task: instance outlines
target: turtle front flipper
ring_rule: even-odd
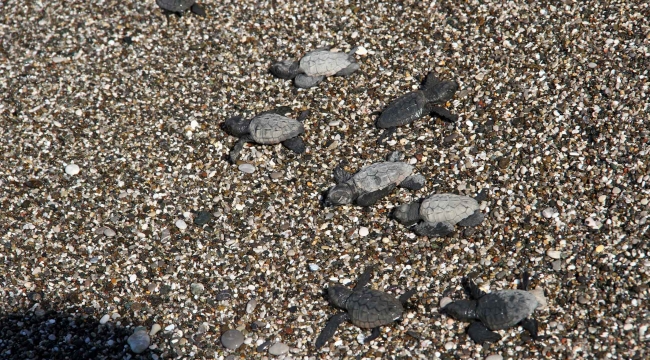
[[[315,342],[315,348],[318,349],[322,347],[327,341],[333,337],[339,325],[349,320],[350,316],[346,312],[342,312],[331,317],[328,321],[326,325],[319,335]]]
[[[349,172],[345,171],[343,166],[341,165],[343,164],[338,164],[335,168],[333,172],[333,176],[336,183],[339,184],[347,182],[352,176]]]
[[[426,181],[423,175],[419,174],[415,174],[408,177],[399,184],[400,187],[410,190],[415,191],[419,190],[424,187]]]
[[[249,142],[253,142],[253,140],[251,136],[250,135],[246,135],[241,137],[235,145],[234,145],[229,154],[230,161],[234,164],[238,159],[241,151],[245,145],[245,144]]]
[[[274,109],[262,112],[256,115],[256,117],[267,114],[271,114],[284,115],[292,111],[291,107],[287,106],[279,106]]]
[[[529,275],[528,271],[524,271],[523,275],[522,273],[522,278],[520,283],[518,287],[521,290],[527,291],[530,285],[530,273]]]
[[[485,217],[483,213],[479,210],[476,210],[473,214],[457,223],[458,225],[462,226],[471,227],[476,226],[480,224],[484,221]]]
[[[391,137],[396,132],[396,128],[394,127],[390,127],[392,128],[388,128],[384,129],[384,130],[377,140],[376,144],[378,145],[382,145],[385,140]]]
[[[414,288],[410,290],[401,295],[398,299],[401,304],[405,307],[408,300],[418,291]]]
[[[380,336],[381,335],[380,328],[378,327],[376,327],[372,329],[371,335],[365,338],[363,342],[366,344],[373,340],[374,340]]]
[[[325,79],[325,76],[308,76],[304,74],[298,74],[294,79],[294,83],[296,87],[301,88],[310,88],[316,86],[320,83]]]
[[[391,191],[395,189],[396,185],[392,184],[384,188],[363,194],[357,197],[356,201],[355,201],[357,205],[364,207],[370,206],[374,205],[377,201],[386,196],[390,194]]]
[[[502,338],[499,334],[488,329],[483,323],[476,321],[471,324],[467,329],[467,333],[471,339],[475,342],[481,344],[486,343],[495,343],[501,340]]]
[[[529,318],[524,318],[520,323],[521,326],[530,333],[531,337],[535,340],[539,338],[538,331],[538,324],[537,320]]]
[[[423,221],[415,226],[414,231],[417,235],[421,236],[434,237],[441,237],[446,236],[454,232],[454,228],[451,224],[444,222],[431,223],[426,221]]]
[[[365,269],[363,273],[359,276],[356,282],[355,289],[359,289],[368,285],[371,279],[373,271],[374,271],[375,267],[374,265],[370,265],[365,268]]]
[[[202,17],[205,17],[206,15],[205,9],[200,5],[198,3],[194,3],[190,8],[190,11],[195,14]]]
[[[297,154],[303,154],[306,150],[306,146],[304,142],[300,136],[296,136],[298,137],[291,138],[284,141],[282,143],[285,147]]]
[[[461,284],[467,293],[473,300],[477,300],[487,294],[479,288],[472,280],[467,278],[463,278]]]
[[[348,76],[360,69],[360,65],[357,63],[355,62],[349,65],[345,68],[337,72],[335,75],[340,76]]]
[[[437,106],[433,105],[428,105],[432,103],[428,103],[426,106],[424,113],[425,112],[429,113],[438,117],[444,121],[452,123],[455,123],[458,119],[459,115],[453,114],[448,110],[442,107]]]

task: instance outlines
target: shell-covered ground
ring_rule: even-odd
[[[650,4],[645,1],[538,2],[520,1],[202,1],[208,16],[164,14],[154,1],[0,1],[0,358],[269,358],[268,345],[279,342],[290,347],[284,357],[307,358],[524,358],[647,358],[650,335],[649,285],[650,118]],[[542,289],[549,304],[535,313],[543,338],[534,342],[520,326],[499,333],[505,338],[494,345],[478,346],[464,334],[467,325],[439,313],[441,298],[464,299],[460,279],[469,275],[485,290],[514,289],[524,270],[532,273],[532,287]],[[416,288],[402,321],[381,328],[382,336],[367,345],[357,341],[371,333],[346,323],[318,353],[312,344],[329,317],[338,312],[322,295],[327,283],[352,283],[368,264],[378,265],[370,286],[396,294]],[[322,208],[321,194],[334,184],[332,170],[341,162],[352,173],[395,150],[400,150],[428,181],[417,193],[400,188],[367,210],[353,206]],[[420,238],[387,216],[395,206],[439,192],[475,196],[483,189],[488,196],[480,203],[486,222],[444,238]],[[219,128],[224,119],[239,114],[247,117],[278,106],[292,106],[294,119],[304,110],[312,110],[305,122],[307,153],[297,156],[280,145],[244,147],[241,162],[255,166],[252,174],[227,161],[228,151],[237,141]],[[429,71],[459,83],[460,89],[446,107],[461,118],[453,125],[428,116],[398,130],[396,136],[378,148],[374,114],[396,97],[417,88]],[[268,74],[269,65],[280,59],[299,59],[306,51],[325,46],[343,52],[359,45],[356,57],[362,69],[347,78],[332,77],[306,91]],[[151,338],[151,347],[137,356],[125,341],[136,326],[154,327],[163,328]],[[240,330],[246,340],[236,351],[225,349],[219,338],[228,329]]]

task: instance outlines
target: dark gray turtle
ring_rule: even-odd
[[[476,226],[483,222],[484,218],[484,214],[480,212],[478,201],[470,197],[452,194],[434,194],[425,199],[406,204],[401,205],[393,210],[392,217],[408,227],[417,223],[413,231],[420,236],[436,237],[434,236],[445,236],[453,232],[455,223],[461,226]]]
[[[400,319],[407,301],[417,290],[412,289],[397,298],[387,293],[366,287],[370,281],[374,267],[369,266],[359,277],[353,291],[346,286],[330,285],[327,290],[329,302],[346,311],[332,316],[316,340],[315,345],[316,349],[321,348],[327,341],[333,337],[339,325],[346,321],[350,321],[361,328],[372,329],[371,335],[363,340],[365,344],[377,338],[380,334],[379,327],[393,322]]]
[[[156,0],[157,5],[164,10],[174,13],[181,14],[189,9],[194,13],[200,16],[205,16],[206,14],[204,8],[200,5],[196,3],[196,0]]]
[[[360,206],[370,206],[376,203],[380,199],[388,195],[395,187],[399,186],[411,190],[419,190],[424,186],[425,180],[423,176],[419,174],[412,175],[414,167],[404,162],[397,161],[399,157],[399,152],[394,152],[389,155],[387,161],[372,164],[363,168],[354,175],[346,172],[340,165],[335,168],[334,173],[334,177],[337,184],[328,191],[324,204],[328,206],[349,204],[353,202]]]
[[[294,79],[295,86],[299,88],[309,88],[317,85],[324,80],[325,77],[334,75],[341,76],[348,76],[360,68],[353,55],[356,52],[357,48],[352,49],[349,53],[339,52],[332,52],[325,48],[323,49],[317,49],[308,53],[298,61],[286,60],[280,61],[274,64],[270,68],[270,72],[275,76],[282,79]]]
[[[467,331],[468,335],[477,343],[492,342],[498,342],[502,337],[493,330],[507,329],[518,324],[530,332],[532,339],[538,339],[538,321],[528,318],[539,305],[537,298],[531,293],[527,291],[530,281],[528,272],[524,272],[520,288],[516,290],[504,290],[492,292],[487,294],[482,291],[470,280],[464,278],[462,282],[463,286],[470,296],[472,300],[460,300],[452,302],[443,307],[441,311],[460,321],[472,322]]]
[[[448,122],[456,122],[459,116],[451,114],[447,109],[435,105],[444,103],[452,98],[458,89],[458,84],[454,81],[440,81],[431,71],[427,76],[420,90],[410,92],[392,101],[381,113],[376,122],[376,126],[385,130],[380,136],[376,143],[381,144],[383,140],[391,136],[395,131],[396,127],[408,124],[428,114],[433,114]]]
[[[282,115],[292,110],[288,107],[279,107],[279,108],[265,112],[259,114],[250,120],[244,120],[241,116],[237,116],[227,119],[222,127],[226,132],[233,136],[240,138],[230,153],[230,159],[234,164],[237,160],[240,152],[247,142],[261,144],[276,144],[281,143],[286,147],[296,153],[301,154],[305,152],[305,145],[300,135],[304,133],[304,127],[302,122],[310,113],[308,110],[303,112],[297,120],[288,118]]]

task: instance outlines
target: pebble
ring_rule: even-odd
[[[238,330],[231,329],[222,334],[221,338],[221,342],[224,347],[231,350],[236,350],[242,345],[244,341],[244,337],[242,333]]]
[[[561,252],[556,250],[548,250],[547,252],[547,256],[554,259],[560,259],[561,257]]]
[[[452,342],[447,342],[444,346],[446,350],[452,350],[454,348],[455,344]]]
[[[153,336],[154,335],[159,332],[162,328],[160,324],[155,323],[152,327],[149,333],[149,334]]]
[[[546,218],[550,218],[554,217],[554,215],[559,213],[556,209],[552,207],[548,207],[542,211],[542,215]]]
[[[359,230],[359,236],[364,237],[368,235],[369,233],[369,229],[366,227],[360,227]]]
[[[605,202],[607,198],[606,195],[600,195],[598,199],[598,200],[600,203],[604,203]]]
[[[78,165],[74,164],[70,164],[65,167],[65,172],[69,175],[74,176],[72,175],[76,175],[80,172],[80,168]]]
[[[486,357],[485,360],[503,360],[503,356],[498,354],[494,354]]]
[[[249,301],[246,306],[246,313],[251,314],[255,309],[258,303],[259,302],[255,299],[253,299]]]
[[[593,62],[589,62],[591,63],[588,63],[588,67],[593,69],[594,68],[598,67],[597,66],[597,64]]]
[[[222,301],[230,299],[232,297],[231,293],[227,290],[223,290],[216,295],[216,300],[218,301]]]
[[[206,211],[199,211],[194,219],[194,224],[200,226],[207,224],[211,219],[212,218],[212,214]]]
[[[368,52],[368,51],[365,47],[361,46],[359,46],[356,51],[356,54],[362,56],[366,55]]]
[[[185,221],[181,220],[177,220],[175,223],[176,227],[181,230],[185,230],[187,227],[187,225]]]
[[[273,179],[280,179],[283,175],[283,173],[281,172],[271,172],[270,174],[270,178]]]
[[[579,296],[578,298],[578,302],[583,305],[585,305],[589,303],[590,302],[589,299],[584,296]]]
[[[596,230],[601,228],[602,227],[602,223],[590,217],[585,220],[585,224],[589,227]]]
[[[312,263],[311,262],[308,266],[311,271],[318,271],[320,269],[319,265]]]
[[[628,324],[625,324],[623,328],[625,331],[629,331],[633,329],[634,327],[634,325],[630,323],[626,323]]]
[[[245,173],[249,173],[250,174],[255,172],[255,166],[245,163],[244,164],[240,164],[238,167],[239,170]]]
[[[552,266],[554,271],[560,271],[561,269],[561,260],[556,260],[552,262]]]
[[[448,304],[452,302],[452,299],[449,297],[443,297],[440,301],[439,306],[440,304],[440,308],[442,308],[446,306]]]
[[[287,353],[289,351],[289,347],[285,344],[281,342],[280,342],[273,344],[269,349],[269,354],[279,356],[277,355],[282,355]]]
[[[595,250],[597,252],[595,253],[600,253],[604,251],[604,246],[602,245],[598,245]]]
[[[100,320],[99,323],[103,325],[104,324],[105,324],[110,320],[110,316],[109,314],[105,314]]]
[[[145,329],[141,327],[138,327],[133,334],[129,337],[127,341],[130,347],[132,352],[139,354],[145,351],[150,345],[150,337],[147,333]]]
[[[113,229],[107,227],[107,228],[104,229],[103,234],[107,237],[113,237],[117,234],[116,233]]]
[[[204,292],[205,288],[203,284],[199,283],[192,283],[190,286],[191,293],[194,295],[200,295]]]

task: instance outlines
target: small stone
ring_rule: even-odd
[[[171,324],[167,326],[163,329],[167,332],[170,332],[174,330],[175,329],[175,325],[173,324]]]
[[[621,189],[617,187],[615,187],[614,189],[613,187],[612,193],[616,195],[620,194],[621,193]]]
[[[244,164],[240,164],[238,167],[239,170],[245,173],[254,173],[255,171],[255,166],[245,163]]]
[[[450,135],[445,137],[443,140],[444,145],[445,144],[449,144],[453,142],[458,138],[462,136],[461,135],[457,133],[454,133]]]
[[[588,298],[584,296],[579,296],[578,298],[578,302],[583,305],[585,305],[589,303],[590,302]]]
[[[556,250],[548,250],[547,252],[547,256],[554,259],[560,259],[561,257],[561,252]]]
[[[130,274],[129,277],[129,281],[131,282],[135,282],[137,279],[137,275],[135,274]]]
[[[105,314],[100,320],[99,323],[103,325],[104,324],[105,324],[110,320],[110,316],[109,314]]]
[[[207,224],[211,219],[213,215],[209,212],[205,211],[199,211],[194,219],[194,224],[200,226]]]
[[[591,63],[588,63],[588,67],[592,69],[597,67],[597,64],[593,62],[589,62]]]
[[[65,167],[65,172],[69,175],[74,176],[72,175],[76,175],[80,172],[80,168],[78,165],[74,164],[70,164]]]
[[[113,229],[107,227],[103,230],[103,234],[107,237],[113,237],[117,234],[116,233]]]
[[[455,344],[452,342],[447,342],[444,346],[446,350],[452,350],[454,348]]]
[[[255,309],[258,303],[256,299],[253,299],[249,301],[246,306],[246,313],[251,314]]]
[[[274,172],[271,172],[270,174],[270,178],[273,179],[280,179],[283,175],[283,173],[281,172],[277,172],[278,171]]]
[[[507,169],[509,165],[510,161],[511,160],[505,157],[502,157],[498,162],[498,167],[501,169]]]
[[[244,341],[244,337],[242,333],[238,330],[231,329],[222,334],[221,338],[221,342],[224,347],[231,350],[236,350],[242,345]]]
[[[485,358],[485,360],[503,360],[503,356],[498,354],[493,354],[495,355],[490,355]]]
[[[629,331],[633,329],[634,327],[635,326],[631,323],[626,323],[628,324],[625,324],[623,328],[625,331]]]
[[[440,301],[439,305],[441,309],[442,308],[443,308],[448,304],[452,302],[452,299],[449,297],[443,297]]]
[[[550,218],[555,217],[553,216],[559,212],[555,209],[556,208],[551,207],[548,207],[542,211],[542,215],[546,218]]]
[[[230,299],[232,297],[231,293],[227,290],[223,290],[216,295],[216,300],[218,301],[222,301]]]
[[[366,227],[360,227],[359,230],[359,236],[364,237],[368,235],[369,233],[369,229]]]
[[[132,352],[139,354],[145,351],[150,345],[150,337],[144,328],[139,327],[128,339],[127,341],[130,347]]]
[[[308,266],[311,271],[317,271],[321,268],[316,264],[312,263],[311,262]]]
[[[59,56],[56,56],[52,58],[52,61],[55,63],[60,63],[64,62],[68,60],[68,58]]]
[[[368,51],[365,47],[361,46],[359,46],[356,51],[355,53],[358,55],[363,56],[367,54],[368,52]]]
[[[289,351],[289,347],[286,344],[279,342],[274,344],[269,348],[269,354],[278,356],[281,355],[285,354]]]
[[[606,195],[601,195],[598,197],[598,201],[601,203],[604,203],[605,202],[607,198]]]
[[[187,227],[187,225],[185,221],[181,220],[177,220],[175,223],[176,227],[181,230],[185,230]]]
[[[604,246],[602,245],[598,245],[595,250],[597,252],[595,253],[600,253],[604,251]]]
[[[149,333],[152,336],[159,332],[162,328],[160,324],[154,323]]]
[[[554,271],[560,271],[561,269],[561,260],[556,260],[552,262],[552,266]]]
[[[204,292],[205,288],[203,284],[199,283],[192,283],[190,286],[191,293],[194,295],[198,296],[202,294]]]

